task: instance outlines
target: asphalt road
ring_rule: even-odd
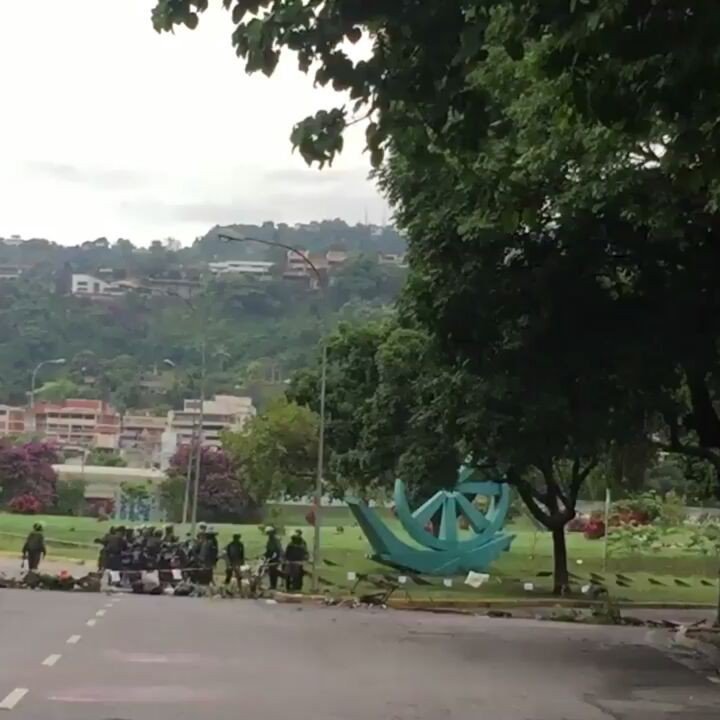
[[[234,720],[245,717],[255,720],[580,720],[717,720],[720,716],[720,687],[654,645],[661,637],[644,629],[565,625],[530,621],[275,605],[259,602],[115,596],[0,590],[0,708],[15,720]]]

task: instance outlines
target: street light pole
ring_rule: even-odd
[[[197,431],[197,445],[195,453],[195,469],[193,486],[190,535],[195,536],[197,520],[202,449],[204,416],[204,410],[206,390],[207,346],[207,323],[203,323],[201,354],[201,382],[199,408],[199,419]],[[183,513],[183,523],[187,518],[187,502],[189,495],[191,466],[193,458],[192,449],[194,443],[191,443],[190,456],[189,454],[185,499]],[[165,292],[167,296],[174,297],[182,300],[193,313],[197,316],[197,310],[194,304],[188,299],[177,293],[171,292]],[[195,438],[195,423],[193,423],[193,441]]]
[[[317,470],[315,494],[315,505],[314,512],[315,518],[313,542],[312,585],[313,592],[317,592],[319,588],[320,529],[320,524],[323,492],[324,462],[325,418],[325,410],[327,363],[327,343],[323,340],[322,344],[321,359],[320,414],[318,444]]]
[[[194,420],[191,435],[189,446],[183,502],[181,520],[182,524],[186,525],[189,519],[190,497],[190,490],[192,483],[194,463],[193,464],[195,450],[196,436],[196,424]],[[171,360],[166,358],[163,362],[171,368],[176,368],[176,363]]]
[[[206,339],[206,334],[203,334],[201,354],[201,377],[198,430],[197,437],[197,444],[195,460],[195,472],[193,492],[192,514],[191,521],[191,535],[195,537],[197,519],[201,465],[203,435],[204,413],[204,408],[206,388],[207,344]]]
[[[31,409],[34,405],[36,386],[37,373],[46,365],[64,365],[66,362],[65,358],[57,358],[40,362],[34,369],[32,373],[31,380],[30,405]]]
[[[327,344],[323,339],[321,354],[321,370],[319,410],[318,454],[316,484],[314,498],[314,523],[312,573],[312,592],[317,592],[319,588],[319,570],[321,550],[321,540],[320,536],[324,472],[325,416],[326,383],[327,373]],[[319,289],[323,288],[322,278],[318,269],[305,253],[294,247],[280,242],[264,240],[257,238],[238,235],[231,230],[219,232],[218,236],[221,240],[237,242],[250,242],[283,249],[300,257],[315,275]]]

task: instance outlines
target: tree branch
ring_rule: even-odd
[[[690,393],[692,409],[693,429],[697,434],[702,447],[720,447],[720,419],[715,409],[708,389],[703,370],[690,369],[686,367],[685,372]]]
[[[720,454],[714,452],[710,449],[698,446],[691,446],[683,444],[676,440],[669,443],[665,443],[657,441],[651,441],[650,446],[665,452],[676,453],[709,461],[720,473]]]
[[[573,464],[573,471],[571,483],[570,494],[572,505],[572,509],[574,510],[580,490],[584,481],[585,481],[592,470],[596,467],[598,462],[596,458],[591,459],[585,468],[581,470],[580,462],[577,457]]]

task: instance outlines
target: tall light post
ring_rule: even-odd
[[[206,382],[207,334],[203,331],[202,345],[201,350],[201,376],[197,446],[195,458],[195,471],[191,520],[191,536],[195,536],[197,520],[201,464],[205,400]]]
[[[327,374],[327,344],[323,340],[321,351],[321,380],[320,385],[319,414],[318,454],[314,506],[314,523],[312,573],[312,591],[317,592],[319,585],[320,540],[321,513],[323,490],[324,463],[325,417],[326,384]],[[230,229],[224,229],[217,235],[221,240],[237,242],[250,242],[283,249],[300,257],[315,275],[320,289],[323,287],[322,278],[318,269],[306,254],[297,248],[280,242],[239,235]]]
[[[188,462],[188,481],[186,485],[186,500],[189,499],[190,487],[189,481],[193,456],[192,448],[195,444],[194,463],[194,473],[192,493],[192,501],[190,513],[190,530],[191,536],[195,537],[197,521],[203,437],[204,411],[206,392],[207,358],[207,324],[203,324],[203,329],[201,341],[201,368],[199,410],[198,416],[197,431],[193,422],[190,456]],[[168,295],[181,299],[190,309],[197,316],[197,310],[194,304],[188,299],[174,293],[168,293]],[[184,503],[183,522],[187,522],[187,503]]]
[[[194,465],[193,464],[196,440],[196,424],[193,419],[193,424],[189,448],[186,472],[186,478],[184,491],[181,521],[183,525],[187,524],[189,515],[190,495],[190,490],[192,483]],[[163,359],[164,364],[174,369],[177,367],[176,363],[168,358]]]
[[[51,359],[40,362],[34,369],[32,373],[31,380],[30,403],[30,408],[34,407],[34,403],[36,387],[36,381],[38,373],[42,368],[48,365],[63,365],[67,362],[65,358],[58,358],[54,359]]]
[[[199,415],[197,433],[197,451],[195,455],[195,469],[192,496],[191,523],[190,533],[195,536],[197,520],[200,475],[203,435],[204,409],[206,390],[207,326],[204,322],[201,343],[201,369]],[[164,296],[181,299],[194,315],[197,315],[197,309],[190,299],[171,291],[165,291]],[[192,463],[192,439],[191,442],[191,455],[189,459],[188,475],[186,485],[186,493],[189,497],[190,487],[189,476]],[[187,518],[187,507],[183,509],[183,523]],[[193,423],[193,438],[195,434],[195,423]],[[168,361],[173,365],[175,363]]]

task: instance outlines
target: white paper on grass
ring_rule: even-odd
[[[182,573],[180,569],[172,569],[172,576],[174,580],[181,580],[182,578]]]
[[[355,581],[357,578],[356,572],[352,571],[348,571],[347,574],[347,580],[350,581]]]
[[[469,571],[467,576],[465,580],[465,584],[476,589],[480,587],[487,582],[490,578],[489,574],[485,573],[478,573],[473,571]]]
[[[589,593],[591,589],[591,585],[587,584],[589,585],[586,585],[582,586],[581,590],[583,594],[587,594]]]
[[[398,580],[399,584],[404,585],[406,584],[408,579],[407,576],[398,576]]]
[[[534,591],[534,583],[530,582],[525,582],[527,583],[524,583],[523,587],[525,591],[530,592]]]
[[[248,572],[250,569],[250,565],[245,564],[240,567],[241,572]]]
[[[452,578],[444,578],[443,581],[443,585],[448,588],[450,588],[453,586],[453,582]]]

